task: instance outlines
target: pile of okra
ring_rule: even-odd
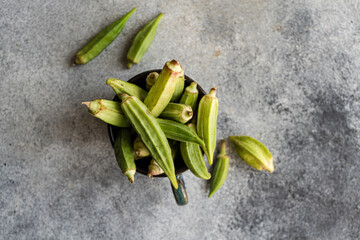
[[[84,103],[91,114],[107,123],[119,128],[114,144],[115,156],[122,171],[133,184],[136,171],[136,161],[141,161],[141,159],[151,157],[150,163],[148,167],[148,176],[152,177],[164,173],[170,180],[174,188],[178,188],[175,172],[174,161],[177,154],[181,154],[181,158],[193,174],[200,178],[208,180],[211,176],[207,169],[203,155],[205,153],[211,166],[216,145],[216,127],[218,108],[218,101],[215,87],[211,88],[209,94],[205,95],[198,101],[199,94],[196,81],[185,88],[185,80],[183,68],[176,60],[166,62],[160,74],[152,71],[146,78],[146,90],[132,83],[112,78],[105,81],[114,91],[122,102],[99,99]],[[132,133],[135,129],[137,136],[133,141]]]

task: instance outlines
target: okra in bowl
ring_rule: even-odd
[[[143,72],[131,78],[128,82],[136,85],[140,87],[145,90],[147,90],[146,83],[146,79],[149,74],[154,72],[159,73],[161,72],[161,69],[154,69],[156,70],[151,70]],[[152,157],[146,157],[135,161],[136,167],[136,172],[146,175],[148,175],[148,168]],[[179,150],[175,156],[174,160],[175,172],[176,175],[180,174],[189,169],[184,162],[184,161]],[[116,137],[119,132],[120,128],[112,125],[108,123],[108,129],[109,137],[113,147]],[[200,99],[207,93],[197,83],[198,96],[197,103],[199,103]],[[188,76],[185,75],[184,89],[190,85],[194,80]],[[122,102],[116,94],[113,101]],[[155,175],[152,177],[165,177],[167,176],[163,173],[159,175]],[[196,117],[195,113],[192,117]]]

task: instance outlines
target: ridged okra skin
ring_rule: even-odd
[[[121,127],[131,127],[130,122],[124,114],[121,108],[121,103],[114,101],[107,100],[103,99],[99,99],[87,102],[82,103],[87,106],[90,114],[100,119],[105,122],[114,126]],[[203,140],[193,131],[187,126],[178,122],[172,120],[156,118],[156,120],[165,134],[168,139],[185,142],[193,142],[203,146],[204,144]]]
[[[86,102],[82,102],[82,104],[86,105],[90,114],[96,117],[109,124],[119,127],[130,127],[130,124],[128,120],[121,110],[121,104],[118,102],[102,99],[97,99],[92,101]]]
[[[228,173],[229,165],[229,158],[226,153],[226,143],[224,139],[221,142],[221,147],[220,152],[217,157],[217,161],[214,170],[213,175],[210,186],[210,192],[208,197],[210,198],[215,192],[219,190],[224,183],[226,179]]]
[[[131,68],[133,63],[134,63],[138,64],[149,47],[155,35],[158,26],[163,15],[161,12],[155,19],[154,19],[145,25],[138,33],[135,37],[131,46],[127,54],[128,63],[127,68]]]
[[[75,64],[85,64],[87,63],[101,53],[121,32],[127,21],[136,9],[136,7],[129,12],[123,16],[119,19],[109,25],[99,33],[88,43],[80,50],[77,53],[75,57]]]
[[[251,137],[247,136],[230,136],[229,139],[232,143],[237,154],[248,164],[258,170],[265,170],[271,173],[274,171],[273,159],[272,155],[268,149],[259,141]]]
[[[144,143],[149,150],[152,156],[159,165],[164,171],[170,180],[174,188],[178,188],[177,181],[175,175],[175,169],[170,147],[167,139],[165,135],[155,117],[151,114],[146,106],[138,98],[134,96],[130,96],[126,94],[121,94],[120,96],[122,101],[121,103],[121,107],[124,113],[127,117],[133,127],[141,138]]]
[[[142,102],[145,99],[148,93],[148,92],[144,90],[140,87],[132,83],[131,83],[121,80],[113,78],[109,78],[108,80],[107,78],[106,84],[110,86],[114,91],[119,98],[121,93],[125,93],[131,96],[135,96],[141,100]]]
[[[205,145],[204,151],[207,156],[209,164],[212,165],[213,161],[213,157],[216,146],[216,132],[217,124],[218,104],[218,100],[216,97],[216,89],[214,86],[207,95],[203,96],[199,103],[198,109],[197,124],[197,132],[200,138],[204,139]]]
[[[119,166],[122,171],[128,178],[131,183],[135,182],[134,181],[134,175],[136,171],[136,167],[135,163],[134,154],[132,146],[131,136],[131,132],[130,128],[121,128],[118,132],[114,144],[114,149],[116,158]]]
[[[170,102],[163,111],[160,115],[161,118],[170,119],[181,123],[185,123],[189,121],[193,116],[193,111],[191,107],[187,105],[183,104],[176,103],[172,103]]]
[[[179,103],[187,105],[191,107],[194,113],[196,112],[197,108],[197,102],[199,93],[197,89],[197,84],[196,82],[192,82],[188,87],[186,87],[184,92],[181,98]]]
[[[193,174],[200,178],[207,180],[211,178],[211,174],[208,171],[204,160],[202,151],[201,150],[199,145],[194,143],[188,142],[181,142],[180,145],[180,149],[181,155],[186,165],[190,170]],[[195,132],[195,127],[192,123],[187,125]]]
[[[180,100],[184,91],[185,80],[184,73],[183,71],[182,75],[180,75],[177,83],[176,86],[175,90],[172,97],[170,101],[176,103],[178,103]]]
[[[158,117],[166,107],[169,103],[174,93],[179,76],[183,74],[183,70],[180,64],[175,60],[166,62],[164,66],[155,83],[148,93],[144,101],[144,103],[148,108],[153,116]]]

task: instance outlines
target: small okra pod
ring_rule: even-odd
[[[171,153],[171,149],[169,145],[168,141],[165,135],[156,119],[150,112],[143,102],[140,101],[137,97],[128,95],[124,93],[120,95],[122,101],[121,103],[121,107],[124,113],[133,127],[141,138],[144,143],[149,150],[152,156],[159,165],[164,171],[170,180],[174,188],[177,189],[178,185],[175,174],[175,170],[174,163]]]
[[[193,111],[191,107],[187,105],[183,104],[171,103],[169,103],[160,115],[159,117],[167,119],[170,119],[181,123],[185,123],[189,121],[192,117],[193,115]]]
[[[272,155],[265,145],[253,138],[248,136],[230,136],[229,139],[232,143],[238,155],[248,164],[258,170],[268,170],[271,174],[274,170],[273,159]]]
[[[147,88],[148,92],[155,83],[159,75],[159,73],[155,72],[151,72],[151,73],[147,75],[146,80],[146,90]]]
[[[186,87],[184,92],[181,98],[180,102],[181,104],[185,104],[189,106],[193,109],[193,112],[196,112],[197,106],[197,101],[199,92],[198,92],[197,88],[197,84],[196,82],[192,82],[188,87]]]
[[[201,150],[199,145],[194,143],[188,142],[180,142],[180,149],[181,155],[186,165],[190,170],[193,174],[200,178],[207,180],[211,178],[211,174],[208,171],[204,161],[203,154]],[[187,125],[195,132],[195,126],[191,123]]]
[[[143,142],[140,136],[137,136],[134,141],[133,145],[134,147],[135,156],[135,160],[146,157],[150,156],[150,153],[148,149]]]
[[[197,132],[200,138],[204,139],[205,145],[204,151],[207,156],[209,164],[212,165],[213,161],[213,156],[216,146],[216,130],[217,124],[218,104],[218,100],[216,97],[216,87],[213,87],[207,95],[203,96],[200,102],[198,107],[197,124]]]
[[[172,97],[170,101],[175,103],[179,102],[184,91],[185,78],[184,77],[184,71],[181,76],[179,76],[178,82],[177,82],[175,90]]]
[[[219,190],[225,181],[228,173],[229,165],[229,158],[226,153],[226,143],[224,139],[222,139],[221,142],[221,147],[220,152],[217,157],[217,161],[214,170],[212,180],[211,179],[209,198],[218,190]]]
[[[148,23],[139,31],[135,37],[133,42],[127,54],[128,63],[127,68],[131,68],[132,64],[134,63],[138,64],[145,53],[149,47],[155,35],[158,26],[163,15],[161,12],[155,19],[154,19]]]
[[[119,166],[122,171],[128,178],[131,183],[135,182],[134,181],[134,175],[136,171],[136,167],[135,162],[131,139],[131,132],[130,128],[121,128],[118,132],[114,144],[114,149],[116,158]]]
[[[86,102],[82,102],[82,104],[86,105],[90,114],[96,117],[109,124],[119,127],[130,127],[130,123],[126,117],[123,113],[121,108],[121,104],[118,102],[102,99],[97,99],[92,101]]]
[[[153,178],[153,176],[159,175],[163,173],[164,173],[164,172],[154,159],[153,158],[150,162],[149,166],[148,167],[148,175],[146,175],[150,178]]]
[[[148,93],[144,101],[145,104],[151,112],[152,116],[158,117],[165,108],[169,103],[172,96],[175,90],[178,79],[182,74],[183,70],[180,64],[175,60],[166,62],[158,78],[153,86]]]
[[[107,78],[106,84],[110,86],[118,96],[120,99],[120,94],[123,93],[125,93],[131,96],[135,96],[141,100],[142,101],[145,99],[148,93],[140,87],[132,83],[113,78],[109,78],[108,80]]]
[[[136,7],[119,19],[109,25],[99,33],[87,44],[80,50],[77,53],[75,57],[75,64],[85,64],[94,58],[104,50],[120,33],[125,25],[127,21],[136,9]]]

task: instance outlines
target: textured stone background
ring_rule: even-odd
[[[0,144],[0,239],[331,239],[360,239],[360,150],[360,88],[359,84],[360,66],[360,1],[262,1],[258,0],[190,1],[90,1],[82,0],[42,1],[0,0],[0,87],[1,91]],[[180,61],[186,73],[208,90],[212,86],[219,86],[220,109],[218,123],[218,138],[241,134],[253,136],[267,145],[274,155],[276,171],[272,174],[255,171],[242,162],[230,147],[231,165],[226,183],[212,199],[207,198],[208,184],[186,172],[185,177],[190,203],[184,207],[178,207],[174,201],[169,183],[166,179],[149,180],[146,176],[137,175],[135,184],[131,185],[118,168],[108,137],[105,124],[90,116],[80,102],[97,98],[112,98],[113,92],[104,82],[109,76],[126,80],[142,71],[162,67],[164,62],[174,58]],[[102,28],[135,6],[139,6],[120,35],[102,54],[85,66],[71,67],[70,60],[77,51]],[[138,30],[161,11],[165,14],[154,41],[140,64],[129,70],[125,69],[125,57],[130,42]]]

